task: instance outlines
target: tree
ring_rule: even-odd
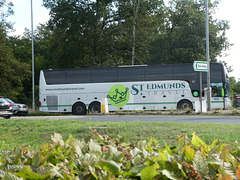
[[[162,1],[156,0],[99,0],[95,1],[87,0],[68,1],[52,0],[43,0],[45,7],[49,8],[51,17],[45,29],[50,35],[46,38],[40,38],[41,43],[46,45],[48,54],[43,52],[42,60],[48,64],[48,68],[65,68],[88,67],[111,66],[138,64],[150,64],[183,63],[192,62],[195,60],[205,60],[205,13],[204,0],[174,0],[170,1],[170,6],[166,7]],[[212,16],[213,11],[217,7],[218,1],[215,1],[209,4],[210,10],[210,57],[213,62],[216,61],[216,57],[221,55],[222,50],[227,49],[230,45],[226,36],[226,32],[228,28],[228,22],[215,20]]]
[[[118,41],[120,46],[124,51],[125,56],[122,57],[125,59],[125,64],[142,64],[146,62],[146,58],[148,57],[149,53],[150,42],[155,38],[155,35],[158,31],[159,27],[161,27],[162,19],[164,19],[164,5],[163,1],[155,0],[132,0],[128,1],[124,0],[120,0],[116,2],[116,4],[118,9],[118,13],[117,13],[119,21],[118,22],[118,28],[120,36]]]
[[[232,100],[234,96],[235,95],[240,94],[240,82],[238,81],[237,83],[234,77],[231,77],[229,78],[230,82],[230,86],[231,90],[230,88],[231,93],[231,95],[230,93]]]
[[[45,7],[49,8],[51,17],[48,26],[52,32],[52,43],[50,48],[52,53],[52,58],[50,58],[53,66],[55,65],[60,68],[67,67],[89,67],[126,65],[131,64],[131,60],[136,62],[133,64],[143,64],[149,53],[149,46],[158,28],[159,21],[156,21],[156,17],[161,14],[164,4],[162,0],[133,0],[129,1],[123,0],[110,0],[84,1],[80,0],[76,1],[62,1],[44,0]]]
[[[14,58],[22,64],[23,64],[27,65],[29,72],[30,73],[32,73],[30,71],[32,63],[32,58],[31,39],[31,34],[30,30],[27,29],[26,28],[23,36],[12,36],[8,37],[8,46],[11,48],[14,55]],[[32,81],[31,74],[29,74],[28,73],[28,78],[23,81],[23,88],[22,93],[25,95],[20,97],[19,96],[18,100],[25,103],[30,104],[32,95]],[[37,60],[38,58],[36,54],[35,55],[34,63],[35,65],[35,85],[38,84],[39,74],[39,72],[36,72],[37,67]]]
[[[136,33],[136,20],[138,16],[138,12],[140,3],[140,0],[136,0],[136,7],[133,8],[133,33],[132,37],[133,35],[132,46],[132,64],[133,66],[135,62],[134,57],[135,59],[135,49]]]
[[[29,65],[25,63],[22,63],[16,60],[13,53],[11,48],[6,44],[8,44],[8,40],[3,26],[1,22],[0,24],[0,65],[1,63],[0,70],[0,94],[8,97],[14,99],[22,92],[23,88],[23,81],[29,78],[30,73],[29,69]]]
[[[0,18],[1,26],[4,27],[2,30],[7,31],[7,30],[12,28],[12,24],[11,23],[6,21],[6,18],[14,13],[12,9],[13,5],[12,2],[8,2],[7,4],[6,0],[1,0],[0,3],[0,13],[1,11]]]
[[[28,79],[30,74],[29,65],[21,62],[16,59],[13,50],[9,44],[9,40],[7,36],[7,32],[11,27],[11,23],[10,23],[6,21],[6,17],[13,14],[12,8],[13,4],[11,3],[6,3],[6,0],[2,0],[0,3],[1,16],[0,23],[0,65],[1,63],[0,70],[0,95],[6,96],[8,97],[16,100],[17,96],[20,95],[23,90],[23,82],[27,79]],[[8,11],[4,12],[5,8]]]
[[[80,0],[76,1],[63,1],[43,0],[45,7],[49,8],[51,17],[48,28],[52,31],[50,49],[52,53],[49,58],[52,62],[52,67],[64,68],[75,67],[95,67],[103,65],[114,66],[122,63],[117,61],[112,61],[112,59],[117,60],[115,52],[115,42],[116,38],[115,33],[114,10],[111,0],[106,1],[84,1]]]
[[[168,9],[168,17],[166,18],[165,27],[156,39],[152,42],[152,46],[150,52],[149,63],[185,63],[192,62],[195,60],[206,60],[205,41],[205,14],[204,1],[178,0],[172,0]],[[209,5],[210,10],[209,19],[210,26],[209,30],[210,38],[210,55],[211,61],[216,62],[216,58],[220,55],[222,51],[228,48],[230,44],[229,43],[226,36],[226,31],[229,29],[228,22],[224,21],[218,21],[212,18],[212,12],[219,2],[217,1],[214,2]]]

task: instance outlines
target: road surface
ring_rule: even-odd
[[[187,115],[176,115],[172,116],[168,115],[94,115],[80,116],[70,115],[66,115],[64,116],[30,116],[22,117],[14,116],[10,118],[13,119],[27,119],[31,120],[38,119],[51,119],[56,120],[60,119],[65,120],[76,120],[83,121],[104,122],[131,122],[135,121],[154,122],[168,122],[189,123],[207,123],[228,124],[240,124],[240,116],[209,116]]]

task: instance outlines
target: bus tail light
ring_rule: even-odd
[[[41,107],[41,101],[39,101],[39,107]]]

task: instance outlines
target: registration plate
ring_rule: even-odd
[[[9,112],[7,111],[0,111],[0,114],[7,114]]]

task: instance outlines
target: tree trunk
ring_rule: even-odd
[[[136,64],[135,63],[135,46],[136,34],[135,36],[136,32],[135,33],[136,29],[136,19],[138,14],[138,10],[140,2],[140,0],[137,0],[137,2],[136,9],[133,9],[134,14],[133,19],[133,36],[132,51],[132,65]]]

